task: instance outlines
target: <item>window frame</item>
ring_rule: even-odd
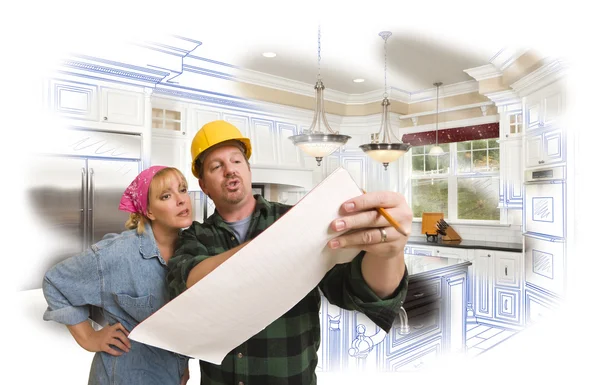
[[[460,178],[487,178],[491,177],[497,179],[499,189],[501,184],[501,172],[502,166],[501,162],[497,171],[476,171],[457,173],[458,157],[457,142],[449,143],[449,169],[448,173],[440,174],[430,174],[413,176],[412,164],[413,154],[412,155],[413,147],[408,151],[405,157],[408,161],[405,164],[405,169],[408,173],[407,182],[407,201],[410,207],[412,207],[412,183],[413,179],[424,180],[440,179],[448,181],[448,214],[447,221],[454,224],[501,225],[507,224],[507,210],[499,205],[499,209],[500,219],[494,220],[458,219],[458,182]],[[412,222],[422,222],[422,217],[415,217]],[[487,138],[498,140],[500,138]],[[500,156],[500,144],[498,148]],[[501,192],[498,190],[498,198]]]

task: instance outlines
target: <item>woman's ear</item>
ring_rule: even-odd
[[[146,215],[148,219],[151,219],[149,220],[154,221],[156,218],[153,214],[149,206],[147,210],[147,215]]]

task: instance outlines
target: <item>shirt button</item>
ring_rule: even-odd
[[[232,241],[235,240],[235,237],[232,236],[231,239]],[[243,385],[242,383],[241,385]]]
[[[238,353],[237,356],[238,358],[242,358],[243,356],[243,354],[242,353]]]

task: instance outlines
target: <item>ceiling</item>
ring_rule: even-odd
[[[529,9],[519,1],[520,12],[509,6],[510,0],[506,0],[506,7],[482,7],[481,2],[464,0],[428,3],[424,1],[408,3],[384,0],[352,4],[344,1],[308,0],[293,3],[279,1],[225,2],[155,1],[129,2],[106,0],[103,7],[98,7],[91,11],[72,6],[69,13],[55,3],[50,5],[43,2],[33,18],[44,33],[36,36],[36,58],[55,56],[59,46],[71,52],[84,45],[87,55],[94,52],[93,41],[106,41],[110,39],[160,41],[165,34],[183,36],[203,43],[190,54],[242,67],[246,69],[314,85],[318,70],[318,28],[321,27],[320,73],[326,88],[349,94],[363,94],[369,92],[384,92],[384,40],[377,35],[384,30],[393,32],[387,43],[387,86],[411,93],[434,88],[433,83],[438,81],[447,85],[473,80],[464,70],[486,64],[506,46],[531,45],[531,39],[520,26],[526,26],[519,17],[536,8]],[[539,50],[562,41],[548,31],[544,32],[548,40],[546,47],[534,47]],[[262,52],[276,52],[276,58],[264,58]],[[365,78],[365,83],[353,83],[354,78]],[[61,4],[69,0],[56,0]]]
[[[319,69],[326,88],[350,94],[360,94],[378,90],[383,91],[386,74],[388,86],[412,93],[432,88],[434,82],[442,81],[445,85],[473,80],[463,70],[487,64],[503,47],[494,43],[479,47],[473,47],[459,41],[450,42],[442,33],[425,33],[405,28],[400,22],[392,23],[379,22],[375,20],[357,23],[335,21],[321,21],[320,54],[321,58],[319,63],[319,24],[302,21],[298,22],[288,19],[283,26],[272,22],[257,28],[254,20],[238,23],[235,30],[218,24],[199,27],[190,37],[202,41],[202,45],[193,51],[193,55],[233,64],[251,70],[309,84],[315,83]],[[378,34],[386,29],[392,33],[384,47],[384,41]],[[273,58],[264,58],[262,52],[274,52],[278,55]],[[352,82],[357,78],[365,79],[363,83]]]

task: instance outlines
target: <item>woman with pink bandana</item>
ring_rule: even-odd
[[[167,263],[175,249],[181,229],[189,227],[193,220],[190,199],[185,178],[179,170],[162,166],[153,166],[141,172],[125,191],[118,208],[131,214],[125,225],[128,230],[118,234],[108,234],[86,251],[65,260],[52,267],[44,276],[43,290],[48,306],[42,318],[65,324],[79,345],[94,353],[88,384],[167,385],[185,384],[189,377],[187,357],[128,339],[127,335],[131,329],[167,303],[169,297],[166,285]],[[108,324],[97,332],[88,320],[90,305],[99,308]]]

